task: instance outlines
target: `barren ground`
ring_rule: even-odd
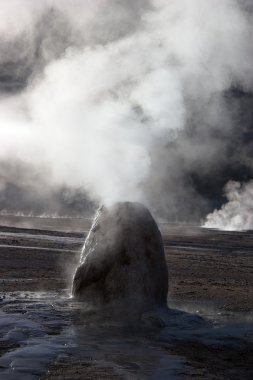
[[[210,312],[216,315],[231,315],[240,322],[246,320],[252,322],[253,310],[253,233],[249,232],[238,233],[232,232],[222,232],[186,226],[161,225],[164,241],[169,272],[169,293],[168,302],[171,307],[178,308],[188,313],[201,313],[205,316]],[[84,235],[81,231],[89,229],[89,220],[75,220],[69,229],[66,228],[67,222],[60,224],[57,220],[46,225],[39,221],[33,224],[36,228],[19,228],[9,227],[0,226],[0,279],[2,300],[5,296],[19,292],[39,291],[52,292],[70,288],[72,274],[79,258],[79,253],[84,240]],[[165,344],[161,344],[158,349],[169,355],[181,356],[188,369],[182,372],[179,378],[216,379],[253,379],[253,336],[248,333],[237,336],[230,341],[220,344],[210,344],[202,340],[197,341],[188,336],[179,338],[175,337]],[[135,377],[116,371],[108,362],[98,366],[70,353],[63,361],[59,356],[50,367],[50,372],[41,378],[46,379],[86,379],[157,378],[155,377]],[[17,344],[10,340],[0,341],[0,355],[16,349]]]

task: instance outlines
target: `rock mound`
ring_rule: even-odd
[[[79,265],[74,276],[72,291],[73,296],[95,307],[103,307],[109,304],[115,303],[120,306],[128,309],[130,313],[134,311],[138,313],[153,310],[158,307],[167,306],[168,274],[161,234],[154,219],[146,207],[138,203],[125,202],[116,204],[110,208],[102,207],[98,210],[93,224],[84,244]]]

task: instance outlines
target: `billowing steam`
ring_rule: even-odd
[[[252,174],[249,139],[245,150],[244,133],[248,133],[251,124],[246,120],[241,125],[241,113],[247,96],[251,105],[250,92],[253,86],[253,30],[252,15],[248,2],[232,0],[152,0],[148,1],[110,0],[79,1],[47,0],[36,2],[29,0],[3,1],[0,17],[0,52],[0,80],[1,100],[0,104],[1,144],[0,158],[2,162],[16,160],[37,168],[44,179],[44,167],[49,167],[48,188],[67,186],[84,190],[93,201],[109,204],[118,201],[142,201],[163,216],[197,219],[211,211],[215,203],[219,206],[221,189],[228,180],[237,179],[237,173],[247,173],[247,180]],[[239,156],[235,153],[239,142],[243,148]],[[213,184],[205,183],[214,178]]]
[[[228,183],[225,189],[225,193],[228,201],[220,210],[216,210],[212,213],[207,216],[204,226],[208,228],[215,228],[232,231],[251,230],[253,229],[253,181],[251,181],[246,184],[242,184],[233,181]]]

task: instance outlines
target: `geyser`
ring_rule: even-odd
[[[109,207],[101,207],[97,213],[90,231],[87,237],[81,254],[80,263],[74,275],[72,293],[74,297],[96,308],[117,304],[117,310],[123,310],[127,309],[138,314],[157,310],[167,306],[168,274],[161,234],[156,223],[148,209],[140,203],[122,202]]]

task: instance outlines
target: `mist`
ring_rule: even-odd
[[[226,202],[222,189],[230,181],[249,181],[252,177],[252,127],[253,47],[251,42],[253,35],[252,11],[249,2],[232,0],[189,1],[185,0],[121,1],[110,0],[80,1],[46,1],[14,0],[2,3],[0,13],[0,123],[1,128],[0,163],[24,163],[19,174],[1,175],[1,189],[6,189],[6,183],[20,183],[20,175],[26,183],[27,173],[36,173],[43,185],[39,192],[36,179],[29,175],[29,185],[38,198],[50,199],[49,206],[63,187],[80,190],[90,201],[109,205],[118,201],[140,201],[152,209],[157,215],[170,220],[199,221]]]
[[[222,206],[222,208],[213,212],[207,216],[204,227],[220,229],[225,230],[232,231],[253,230],[253,206],[252,202],[253,196],[253,180],[245,184],[233,181],[230,181],[225,188],[225,192],[228,202]]]

